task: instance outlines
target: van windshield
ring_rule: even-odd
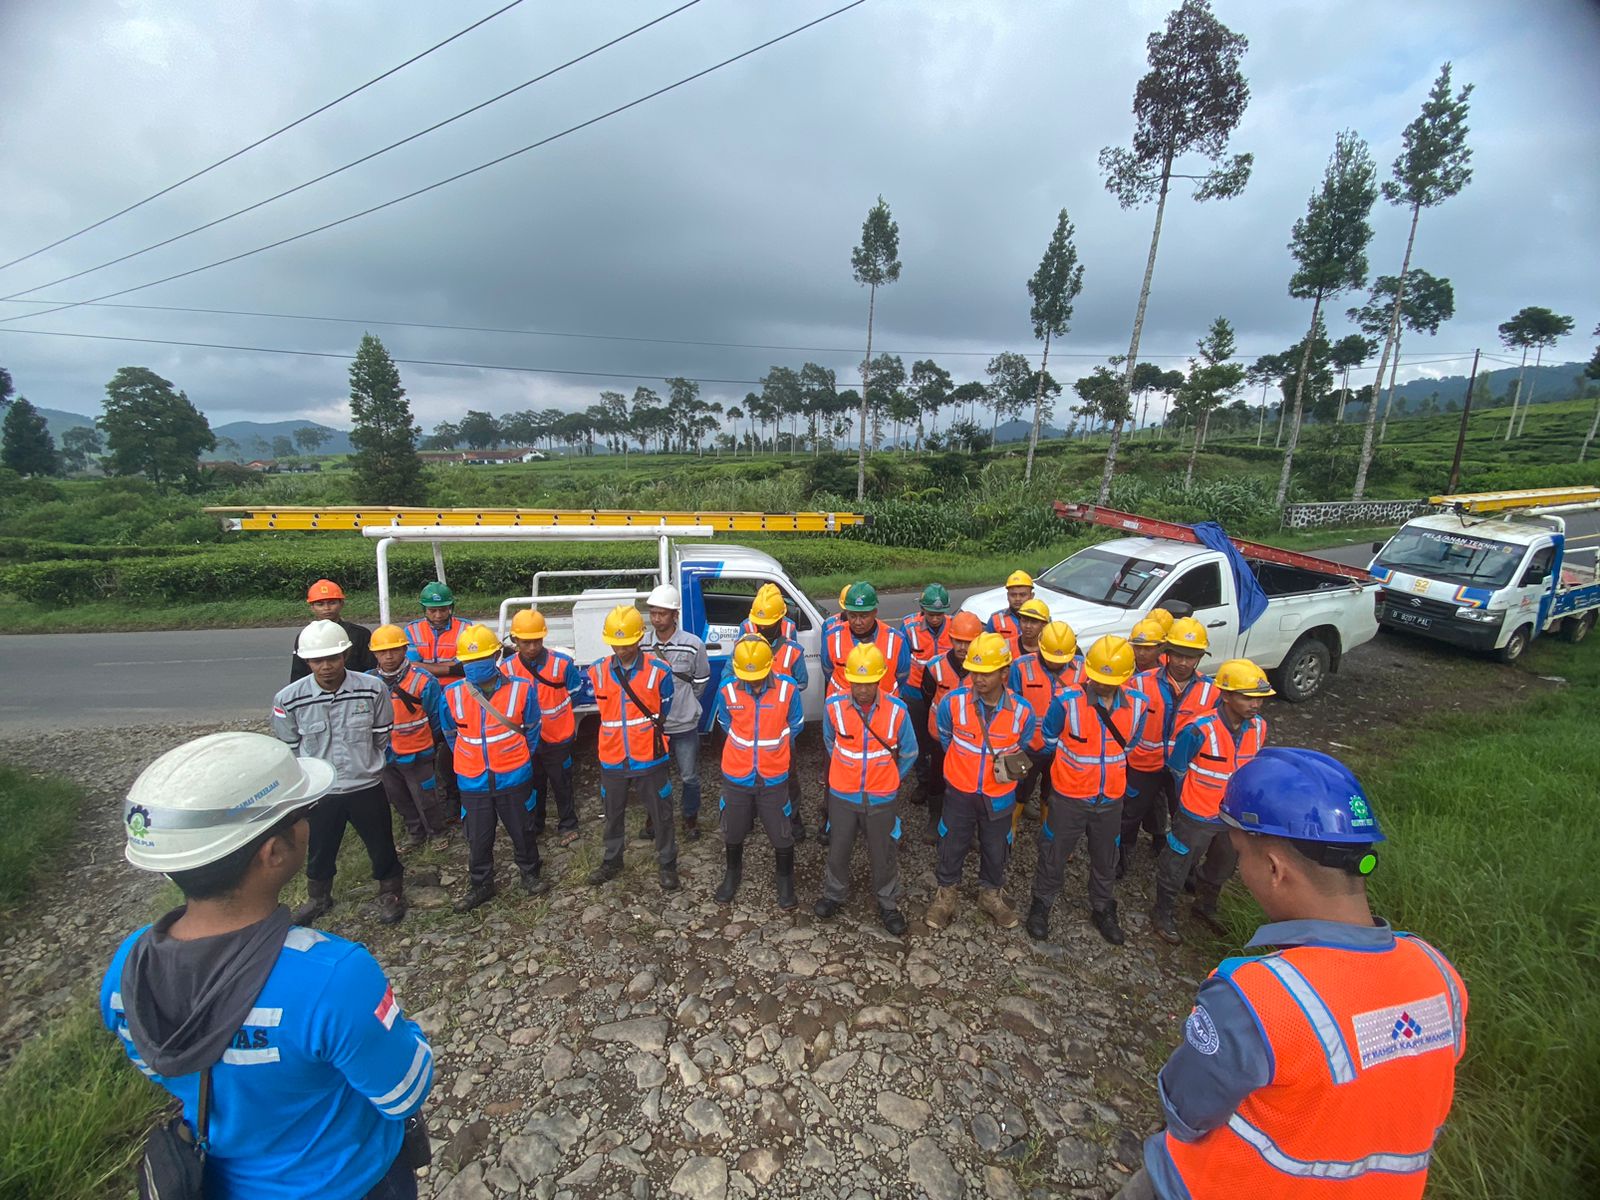
[[[1509,583],[1526,551],[1525,546],[1477,536],[1469,533],[1408,526],[1399,531],[1383,549],[1377,561],[1379,566],[1428,578],[1496,589]]]
[[[1142,601],[1171,571],[1166,564],[1112,553],[1096,548],[1087,548],[1056,565],[1037,579],[1038,584],[1081,600],[1127,609],[1138,607]]]

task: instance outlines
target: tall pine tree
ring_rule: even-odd
[[[0,464],[23,475],[50,475],[58,470],[58,456],[45,419],[25,397],[19,397],[6,408],[0,445]]]
[[[388,505],[420,505],[425,498],[421,463],[416,451],[420,428],[415,424],[398,371],[380,339],[365,333],[349,371],[352,424],[351,441],[355,448],[356,493],[358,502]]]

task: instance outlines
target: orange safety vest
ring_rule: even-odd
[[[793,678],[795,665],[804,659],[804,650],[799,644],[793,641],[786,640],[773,647],[773,672]]]
[[[408,623],[405,628],[406,637],[411,646],[417,650],[422,663],[434,663],[454,659],[457,653],[457,640],[461,632],[467,628],[467,621],[458,617],[452,617],[451,622],[443,631],[439,631],[424,617]]]
[[[1197,672],[1192,678],[1186,692],[1179,699],[1175,715],[1167,714],[1163,697],[1163,717],[1162,722],[1164,729],[1170,716],[1171,726],[1166,735],[1164,751],[1170,753],[1173,741],[1179,732],[1201,716],[1214,711],[1219,692],[1210,678]],[[1159,682],[1155,688],[1159,692]]]
[[[907,687],[920,690],[929,662],[933,659],[948,653],[951,648],[950,621],[947,615],[936,633],[928,626],[925,613],[918,611],[904,619],[901,628],[910,645],[911,663]]]
[[[795,621],[788,617],[784,617],[779,620],[780,639],[795,640],[797,636],[797,627]],[[765,636],[759,627],[753,619],[747,618],[740,626],[741,635]]]
[[[988,630],[1004,636],[1014,660],[1020,656],[1020,626],[1016,616],[1008,607],[992,615],[988,623]]]
[[[570,695],[565,683],[567,669],[574,661],[568,656],[556,650],[547,650],[543,666],[549,673],[548,677],[537,673],[525,664],[520,654],[514,654],[501,662],[500,669],[505,676],[530,682],[535,686],[541,713],[541,743],[554,745],[574,738],[576,725]]]
[[[1042,750],[1044,745],[1042,723],[1052,701],[1056,695],[1070,687],[1082,686],[1082,658],[1077,656],[1058,673],[1052,673],[1038,654],[1025,654],[1013,663],[1017,679],[1017,691],[1034,712],[1037,724],[1027,749],[1034,751]]]
[[[1254,758],[1265,744],[1267,738],[1266,721],[1258,715],[1249,719],[1236,736],[1218,714],[1213,712],[1190,723],[1201,731],[1202,741],[1184,776],[1179,801],[1183,808],[1198,817],[1211,820],[1217,817],[1227,784],[1233,773]]]
[[[431,754],[435,748],[429,713],[421,700],[427,683],[433,677],[413,664],[407,664],[407,669],[390,689],[393,718],[390,749],[397,755]],[[409,702],[400,696],[400,691],[410,698]]]
[[[825,704],[825,719],[831,723],[834,737],[828,772],[828,788],[843,797],[863,796],[885,802],[894,800],[901,782],[897,757],[902,738],[911,735],[904,706],[879,698],[873,705],[868,719],[864,720],[860,709],[847,694],[830,700]]]
[[[453,681],[445,691],[458,732],[454,748],[454,770],[459,777],[469,779],[491,772],[496,775],[506,775],[531,765],[532,760],[526,738],[487,715],[464,681]],[[530,685],[523,680],[508,680],[486,698],[490,706],[519,725],[528,698]]]
[[[1159,665],[1132,677],[1126,686],[1143,697],[1147,706],[1146,716],[1137,741],[1131,744],[1128,751],[1128,767],[1133,770],[1152,773],[1165,770],[1167,746],[1163,738],[1163,724],[1165,709],[1165,699],[1156,677],[1163,667]]]
[[[787,677],[773,677],[760,692],[753,692],[743,681],[731,680],[722,686],[722,700],[729,717],[722,756],[722,774],[727,779],[744,779],[754,775],[764,779],[775,779],[788,774],[791,764],[791,729],[788,722],[790,704],[796,685]]]
[[[670,675],[670,669],[657,656],[641,653],[641,657],[629,681],[634,692],[650,712],[643,711],[629,699],[618,678],[614,657],[608,656],[587,668],[601,719],[597,747],[601,766],[614,768],[652,765],[665,759],[668,741],[665,734],[657,732],[652,715],[663,716],[662,682]]]
[[[1066,717],[1051,769],[1051,783],[1057,794],[1072,799],[1092,800],[1102,798],[1113,801],[1123,799],[1126,793],[1127,753],[1094,710],[1094,702],[1085,691],[1073,688],[1062,697]],[[1141,693],[1124,691],[1121,705],[1111,710],[1101,709],[1130,746],[1134,745],[1145,717],[1146,707]]]
[[[1015,799],[1016,782],[999,782],[994,771],[996,759],[1022,750],[1022,736],[1031,711],[1014,692],[1006,687],[986,724],[976,694],[968,685],[953,690],[945,701],[950,713],[951,741],[945,752],[944,771],[947,788],[958,792],[983,795],[991,800],[997,811]]]
[[[845,666],[849,652],[858,644],[847,623],[841,623],[829,637],[828,644],[832,669],[827,688],[827,695],[849,693],[849,684],[845,677]],[[898,630],[879,619],[873,641],[883,655],[888,668],[878,686],[887,695],[894,695],[898,691],[897,666],[905,636]]]
[[[1451,1108],[1456,1068],[1465,1047],[1466,990],[1457,972],[1435,949],[1419,938],[1400,933],[1389,951],[1358,951],[1325,946],[1297,946],[1265,957],[1228,960],[1219,967],[1251,1009],[1267,1042],[1273,1067],[1271,1084],[1247,1095],[1225,1124],[1190,1143],[1166,1134],[1165,1147],[1192,1200],[1247,1196],[1270,1200],[1324,1200],[1358,1196],[1363,1200],[1416,1200],[1423,1195],[1433,1146]]]
[[[949,694],[964,683],[967,674],[957,665],[952,663],[949,651],[927,662],[927,671],[934,679],[934,693],[930,701],[927,724],[929,732],[937,744],[938,736],[936,715],[939,703]]]

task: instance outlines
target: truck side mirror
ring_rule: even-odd
[[[1378,541],[1374,541],[1372,544],[1372,551],[1374,555],[1380,553],[1385,543]]]

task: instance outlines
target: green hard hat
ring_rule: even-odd
[[[950,598],[948,590],[943,584],[931,583],[922,591],[920,606],[923,611],[935,613],[948,613],[950,606]]]
[[[858,582],[851,585],[847,592],[843,607],[846,612],[863,612],[876,610],[879,606],[877,594],[873,586],[865,582]]]
[[[456,603],[452,590],[446,585],[439,582],[430,582],[423,587],[420,594],[420,603],[424,608],[443,607],[451,607]]]

